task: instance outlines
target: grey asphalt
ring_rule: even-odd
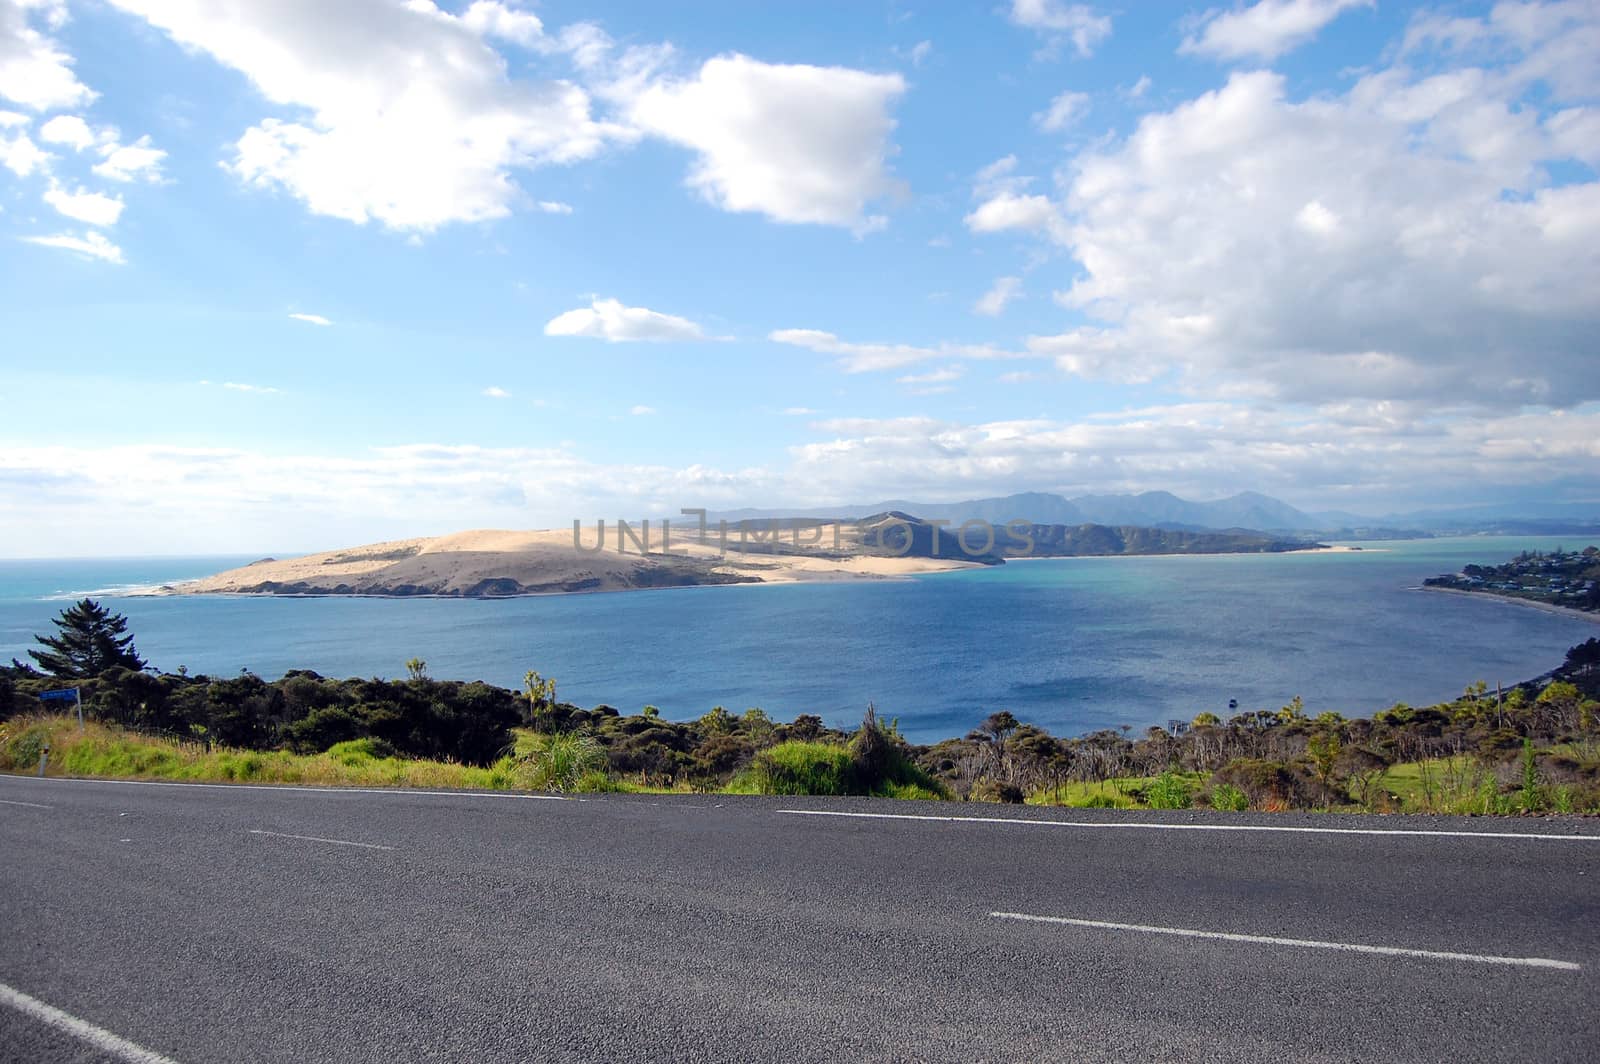
[[[175,1061],[467,1061],[1154,1060],[1591,1061],[1600,1056],[1600,823],[1591,821],[1126,813],[884,801],[620,796],[575,800],[179,785],[154,786],[0,776],[0,983]],[[1476,955],[1559,960],[1582,970],[1352,952],[994,918],[996,912]],[[116,1060],[16,1009],[0,1005],[0,1061]],[[1340,832],[1145,830],[1131,823],[1340,828]],[[791,809],[996,818],[1000,823],[797,815]],[[1016,825],[1011,818],[1109,824],[1113,827]],[[1360,834],[1370,829],[1469,832],[1465,835]],[[1496,838],[1485,831],[1596,838]]]

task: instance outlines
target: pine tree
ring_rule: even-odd
[[[142,671],[146,663],[138,654],[133,644],[133,636],[126,633],[127,617],[112,612],[87,598],[67,609],[53,622],[61,631],[57,637],[39,635],[34,638],[47,649],[29,651],[29,655],[49,674],[60,679],[84,679],[96,677],[106,670],[117,666]]]

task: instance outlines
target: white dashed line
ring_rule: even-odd
[[[82,1020],[0,982],[0,1002],[5,1004],[47,1025],[88,1043],[104,1053],[129,1064],[176,1064],[170,1058],[142,1047],[111,1032]]]
[[[306,836],[256,829],[250,829],[250,834],[295,840],[390,851],[395,849],[391,846],[321,837]]]
[[[42,804],[18,801],[4,800],[0,800],[0,804],[26,807],[49,810],[54,808],[51,806]]]
[[[1277,946],[1317,949],[1422,959],[1550,969],[1565,971],[1581,971],[1581,965],[1572,962],[1542,958],[1514,957],[1438,951],[1315,940],[1310,940],[1133,924],[1007,912],[990,912],[989,916],[1001,919],[1062,925],[1101,930],[1122,931]]]

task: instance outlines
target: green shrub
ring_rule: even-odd
[[[975,783],[969,793],[969,800],[974,801],[993,802],[1007,804],[1023,804],[1025,797],[1024,792],[1017,785],[984,777]]]
[[[1240,789],[1230,784],[1222,783],[1212,789],[1210,797],[1210,803],[1213,808],[1222,811],[1244,811],[1248,809],[1249,803],[1247,795]]]
[[[850,793],[853,761],[849,750],[833,744],[793,740],[777,744],[757,754],[751,767],[759,793],[770,795],[842,795]]]
[[[347,767],[359,767],[376,760],[394,757],[394,747],[382,740],[369,737],[349,740],[337,743],[326,750],[326,756]]]
[[[1168,771],[1150,783],[1144,795],[1146,803],[1153,809],[1186,809],[1192,806],[1192,788],[1190,782],[1176,773]]]
[[[518,780],[533,790],[570,791],[575,789],[581,779],[592,772],[603,772],[605,761],[604,753],[592,737],[574,732],[559,732],[535,737],[528,745],[533,748],[531,753],[524,756],[519,767]]]

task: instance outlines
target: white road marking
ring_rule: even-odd
[[[1308,940],[1101,921],[1007,912],[990,912],[989,916],[1002,919],[1053,924],[1105,930],[1122,931],[1259,944],[1438,960],[1552,969],[1566,971],[1582,971],[1581,964],[1545,958],[1514,957],[1438,951],[1315,940]]]
[[[0,804],[28,807],[48,810],[53,808],[52,806],[35,803],[6,800],[0,800]]]
[[[323,794],[368,794],[492,798],[500,799],[568,801],[573,799],[566,795],[444,790],[438,791],[394,788],[367,788],[281,784],[231,784],[138,780],[118,780],[60,777],[43,778],[18,776],[14,778],[57,784],[87,784],[121,786],[172,787],[190,789],[258,790]]]
[[[389,851],[395,850],[392,846],[320,837],[307,836],[256,829],[250,829],[249,833],[258,835],[297,840]]]
[[[130,1064],[176,1064],[170,1058],[144,1048],[113,1033],[82,1020],[0,982],[0,1001],[41,1022],[90,1044],[104,1053]]]
[[[1290,833],[1417,837],[1445,837],[1600,842],[1600,835],[1524,833],[1452,830],[1349,828],[1270,825],[1208,824],[1183,824],[1129,821],[1067,821],[975,816],[949,816],[791,809],[779,809],[779,813],[798,815],[854,818],[1077,828],[1087,829]]]

